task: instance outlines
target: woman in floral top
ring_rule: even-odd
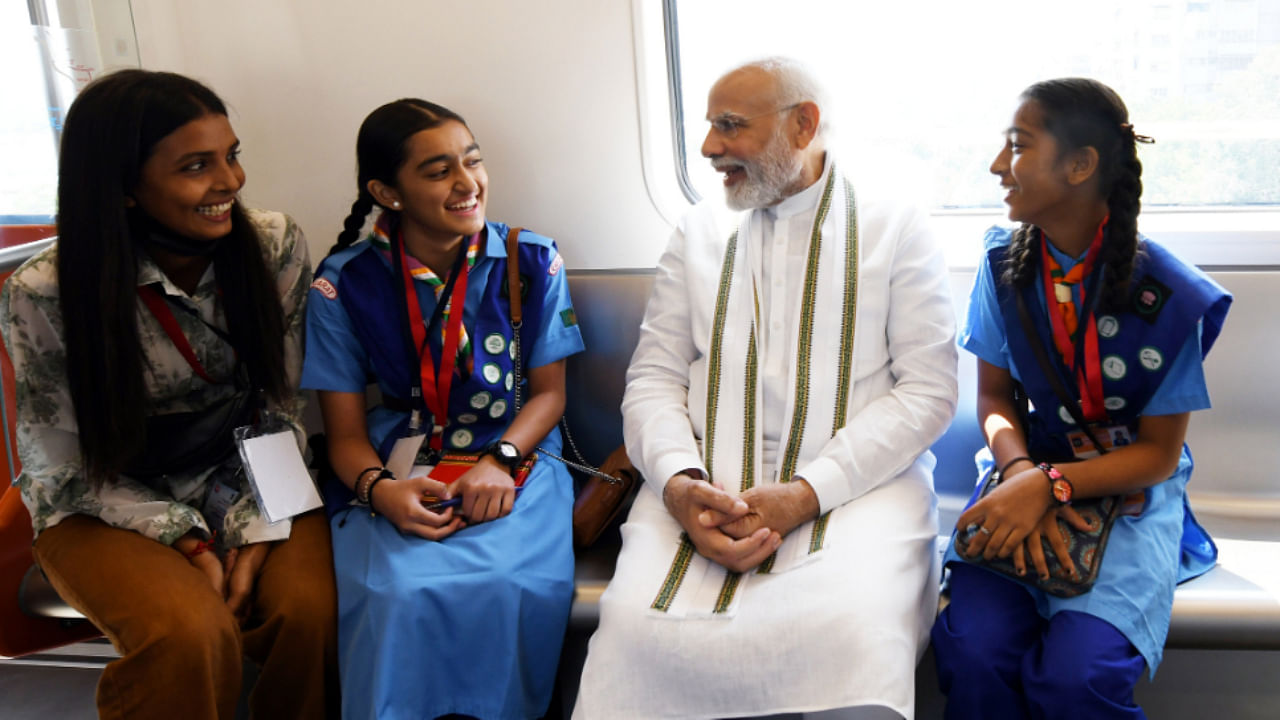
[[[61,596],[105,633],[123,657],[107,666],[98,685],[100,717],[211,718],[233,716],[240,690],[244,654],[262,667],[251,705],[257,718],[321,718],[335,703],[335,607],[328,526],[320,514],[268,525],[245,481],[229,432],[182,432],[198,417],[226,417],[230,428],[251,416],[253,406],[301,431],[298,385],[305,299],[312,275],[304,236],[289,216],[242,209],[237,196],[246,176],[238,161],[239,145],[220,99],[205,86],[179,75],[133,70],[108,75],[86,87],[67,114],[60,155],[58,240],[16,271],[0,296],[0,326],[17,375],[18,443],[22,469],[17,482],[33,521],[35,558]]]

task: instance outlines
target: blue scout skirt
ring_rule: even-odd
[[[574,590],[574,562],[571,527],[574,483],[561,462],[541,456],[509,516],[464,529],[439,542],[401,534],[391,523],[360,508],[341,511],[331,520],[339,605],[339,664],[344,718],[432,718],[454,712],[488,720],[537,718],[547,711]]]

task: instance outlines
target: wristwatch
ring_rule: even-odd
[[[495,458],[497,461],[508,469],[509,473],[514,474],[524,456],[516,445],[507,441],[498,441],[486,447],[482,452],[483,455],[489,455]]]
[[[1038,467],[1046,476],[1050,483],[1050,488],[1053,499],[1058,506],[1070,504],[1074,493],[1074,485],[1058,469],[1047,463],[1039,463]]]

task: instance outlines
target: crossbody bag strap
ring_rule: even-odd
[[[1023,331],[1031,345],[1040,368],[1055,394],[1077,425],[1084,433],[1100,454],[1105,454],[1109,451],[1099,442],[1079,408],[1079,404],[1066,390],[1057,371],[1053,366],[1046,352],[1040,335],[1031,318],[1022,293],[1015,291],[1018,313]]]
[[[506,243],[507,247],[507,266],[508,288],[510,304],[510,312],[512,327],[518,332],[519,328],[522,323],[522,301],[519,271],[518,237],[523,228],[513,227],[508,230]]]
[[[516,352],[514,363],[514,389],[515,411],[518,415],[522,406],[523,355],[521,345],[522,309],[522,300],[519,267],[518,237],[522,229],[517,227],[513,227],[508,230],[507,241],[507,274],[512,336]],[[547,451],[541,447],[536,447],[535,451],[548,456],[570,467],[613,484],[622,483],[620,479],[603,473],[597,468],[588,463],[578,449],[567,424],[567,417],[562,415],[559,422],[563,438],[578,461],[574,462],[563,457]]]
[[[519,259],[518,238],[523,228],[510,227],[506,238],[507,260],[507,282],[510,313],[510,323],[515,351],[513,368],[514,374],[514,398],[516,415],[520,412],[522,405],[523,358],[521,344],[522,312],[522,301],[519,271]]]

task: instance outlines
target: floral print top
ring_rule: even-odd
[[[168,545],[195,527],[207,537],[212,529],[202,512],[212,481],[219,478],[241,492],[226,514],[218,539],[224,548],[288,538],[291,522],[267,523],[240,468],[239,457],[193,474],[166,475],[147,484],[126,476],[96,486],[82,474],[75,413],[66,380],[66,360],[56,272],[57,242],[19,266],[0,293],[0,330],[16,371],[17,449],[23,467],[15,482],[31,515],[36,536],[74,513],[94,516],[115,527],[133,530]],[[226,320],[210,265],[191,296],[173,284],[144,252],[138,266],[138,285],[156,285],[174,303],[192,311],[173,313],[201,364],[220,384],[211,385],[197,375],[141,300],[136,304],[139,333],[149,367],[144,371],[147,390],[157,414],[202,410],[235,392],[229,381],[236,365],[234,350],[209,325],[226,331]],[[293,388],[300,376],[306,297],[313,276],[304,235],[294,221],[284,213],[248,210],[249,216],[258,229],[268,270],[275,276],[285,316],[285,363]],[[302,440],[302,398],[297,393],[286,406],[268,405],[268,410],[290,424]]]

